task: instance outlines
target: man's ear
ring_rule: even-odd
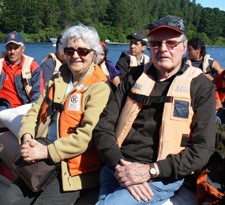
[[[142,51],[144,52],[146,50],[147,46],[145,45],[142,46]]]
[[[187,51],[187,42],[188,44],[187,40],[183,42],[183,53],[184,55]]]

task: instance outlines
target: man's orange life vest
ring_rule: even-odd
[[[187,140],[190,136],[191,128],[190,129],[192,118],[194,113],[191,106],[190,87],[192,79],[198,76],[202,71],[191,66],[186,69],[186,70],[182,75],[176,76],[171,85],[168,91],[167,96],[160,96],[165,103],[164,108],[160,133],[158,156],[157,160],[164,159],[170,154],[176,154],[180,152],[184,148],[183,141]],[[144,104],[142,101],[138,102],[135,96],[145,97],[151,101],[154,96],[149,96],[153,89],[155,82],[151,76],[147,75],[145,70],[137,80],[131,90],[131,92],[123,108],[119,118],[118,125],[116,128],[116,133],[118,146],[120,147],[127,136],[136,117]]]
[[[46,120],[46,119],[54,114],[54,112],[58,110],[60,112],[59,121],[59,137],[66,137],[72,133],[76,133],[76,129],[79,125],[82,120],[83,116],[83,112],[81,104],[82,100],[82,94],[92,85],[96,83],[101,82],[107,81],[107,78],[99,66],[95,66],[95,69],[92,75],[85,79],[79,87],[75,90],[69,93],[69,94],[66,98],[65,102],[63,104],[55,103],[54,100],[54,95],[55,91],[54,84],[50,87],[48,94],[40,110],[40,123]],[[71,176],[73,176],[92,171],[100,169],[101,165],[101,161],[95,148],[91,148],[86,151],[80,155],[72,158],[68,159],[68,164]]]
[[[26,93],[31,100],[31,95],[32,85],[30,85],[29,80],[32,76],[31,72],[30,67],[34,59],[35,58],[25,55],[23,55],[25,60],[24,61],[22,69],[22,77],[24,81],[23,82]],[[3,65],[4,58],[1,58],[0,61],[0,73],[1,73]]]

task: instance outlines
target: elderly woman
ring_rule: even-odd
[[[97,64],[102,50],[99,40],[99,36],[94,28],[85,26],[81,24],[71,27],[63,33],[61,42],[66,56],[66,63],[60,67],[60,72],[52,77],[42,95],[23,118],[19,135],[20,139],[22,156],[26,162],[34,163],[39,160],[49,158],[55,163],[60,163],[60,170],[57,177],[41,192],[35,193],[30,190],[21,179],[16,180],[6,192],[4,196],[0,198],[0,204],[45,204],[72,205],[79,197],[80,191],[98,185],[98,176],[101,163],[92,141],[92,132],[99,119],[100,115],[108,100],[110,90],[109,86],[104,82],[108,79]],[[53,142],[46,146],[34,140],[41,136],[47,138]]]

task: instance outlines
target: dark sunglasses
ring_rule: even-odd
[[[150,46],[157,49],[157,48],[161,47],[163,42],[166,44],[167,48],[171,50],[172,49],[178,45],[179,44],[183,42],[184,41],[178,41],[180,42],[176,41],[169,40],[167,41],[152,41],[154,40],[150,41]]]
[[[79,56],[84,56],[88,55],[91,51],[95,51],[92,49],[84,48],[80,48],[80,47],[76,49],[72,47],[65,47],[64,49],[64,53],[69,56],[73,56],[75,51],[77,52]]]

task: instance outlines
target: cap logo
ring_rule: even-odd
[[[15,39],[15,34],[11,33],[13,34],[10,34],[9,38],[11,39]]]

